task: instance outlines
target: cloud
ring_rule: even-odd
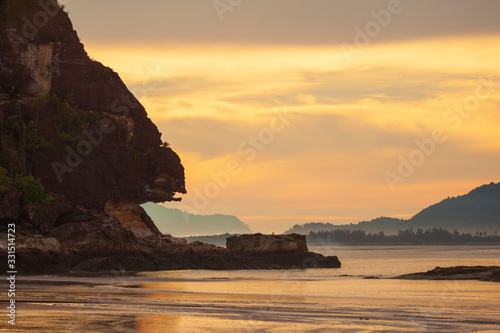
[[[143,4],[130,0],[110,0],[106,1],[88,0],[84,2],[74,0],[66,5],[75,26],[85,40],[120,43],[134,41],[138,43],[162,45],[169,44],[197,44],[312,45],[337,45],[342,42],[352,43],[355,36],[355,26],[363,29],[367,23],[374,20],[371,11],[379,12],[388,8],[389,0],[375,0],[371,1],[353,0],[349,1],[337,0],[260,0],[244,1],[232,11],[226,13],[225,20],[221,22],[211,0],[195,0],[169,1],[153,0]],[[373,43],[421,39],[432,37],[447,37],[473,34],[500,33],[500,24],[497,14],[500,10],[500,3],[495,0],[444,0],[440,1],[428,0],[411,1],[401,0],[402,13],[392,16],[390,23],[376,39]]]
[[[476,186],[496,179],[500,165],[500,135],[498,131],[500,98],[498,59],[500,52],[500,23],[496,18],[500,4],[496,1],[405,1],[405,9],[369,47],[363,48],[348,61],[339,46],[340,42],[352,43],[355,25],[362,27],[370,18],[370,10],[385,8],[387,1],[285,1],[244,1],[223,23],[219,21],[210,1],[173,1],[137,6],[137,2],[111,1],[102,4],[89,30],[83,29],[89,54],[118,71],[130,89],[136,93],[167,141],[180,156],[186,169],[188,193],[181,204],[192,205],[197,193],[203,193],[207,184],[214,183],[213,173],[224,172],[229,161],[237,161],[242,171],[213,197],[201,214],[224,213],[247,217],[254,231],[282,231],[296,222],[304,223],[306,218],[345,216],[367,220],[381,215],[410,214],[449,195],[463,194]],[[441,128],[449,138],[392,193],[384,177],[385,171],[397,172],[401,156],[407,158],[417,147],[415,140],[427,140],[435,128]],[[295,118],[281,131],[277,132],[251,160],[238,147],[267,128],[276,113],[284,110]],[[480,78],[491,76],[496,90],[466,116],[456,111],[470,96],[474,97]],[[72,2],[75,11],[93,7],[91,0],[83,4]],[[125,22],[110,13],[118,8],[125,14]],[[102,27],[106,16],[108,28]]]
[[[348,63],[337,48],[244,48],[228,51],[227,47],[214,47],[208,51],[198,48],[182,48],[150,50],[138,48],[130,52],[119,49],[95,49],[102,61],[119,71],[130,88],[147,107],[149,114],[155,119],[195,117],[243,117],[250,121],[258,114],[272,112],[274,108],[285,107],[296,113],[356,113],[365,120],[371,116],[373,122],[389,122],[403,115],[408,125],[438,119],[437,115],[432,115],[440,102],[442,108],[447,108],[453,100],[459,100],[474,92],[479,77],[498,76],[496,60],[500,50],[497,36],[482,37],[420,41],[412,43],[393,44],[366,49],[353,63]],[[136,59],[142,59],[138,65]]]

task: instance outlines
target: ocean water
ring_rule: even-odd
[[[350,246],[346,247],[309,247],[314,251],[329,255],[337,255],[343,264],[341,269],[317,269],[282,271],[215,271],[201,270],[150,272],[140,273],[136,276],[119,276],[86,278],[68,277],[26,277],[20,287],[24,301],[20,309],[19,331],[56,332],[278,332],[500,332],[500,283],[473,281],[414,281],[389,279],[398,275],[441,267],[461,265],[500,265],[500,246]]]

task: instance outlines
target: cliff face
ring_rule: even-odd
[[[100,215],[103,211],[117,217],[121,224],[137,230],[150,230],[142,218],[144,212],[137,206],[143,203],[179,200],[174,197],[176,193],[185,193],[184,170],[177,154],[161,141],[161,134],[149,118],[144,108],[130,92],[115,72],[90,58],[85,51],[66,13],[53,0],[2,0],[0,4],[0,120],[2,127],[2,165],[12,176],[19,171],[32,174],[41,181],[45,188],[55,199],[56,208],[48,218],[53,226],[71,222],[75,215]],[[30,141],[39,142],[42,137],[48,144],[34,144]],[[10,218],[22,218],[22,214]]]
[[[326,257],[308,251],[303,237],[268,237],[261,235],[230,240],[235,251],[201,243],[189,244],[185,241],[162,234],[139,204],[176,200],[175,193],[185,193],[184,170],[176,153],[160,140],[161,135],[138,100],[131,94],[115,72],[88,57],[66,13],[52,0],[0,0],[0,268],[7,270],[7,257],[14,249],[16,261],[8,266],[25,274],[67,273],[73,270],[85,271],[191,269],[231,269],[341,267],[337,257]]]

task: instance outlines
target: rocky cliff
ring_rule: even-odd
[[[161,234],[139,205],[148,202],[160,202],[176,200],[175,193],[185,193],[184,170],[179,158],[161,139],[161,133],[148,117],[144,108],[132,94],[114,71],[89,57],[78,37],[67,14],[57,2],[52,0],[1,0],[0,5],[0,220],[0,232],[6,232],[8,224],[15,223],[20,252],[52,252],[58,255],[61,249],[69,250],[73,253],[98,250],[139,251],[143,239]],[[81,245],[76,251],[75,242]],[[61,248],[55,242],[65,245]]]
[[[292,239],[261,239],[270,249],[283,241],[295,250],[286,252],[286,259],[281,263],[277,252],[264,251],[266,255],[255,257],[244,251],[235,251],[201,243],[194,244],[162,234],[140,205],[147,202],[174,201],[176,193],[185,193],[184,169],[176,153],[161,141],[161,133],[148,117],[144,108],[130,92],[115,71],[88,57],[67,14],[55,0],[0,0],[0,267],[6,268],[7,254],[15,255],[15,269],[24,274],[66,273],[73,270],[89,271],[177,269],[198,268],[228,269],[249,268],[299,268],[307,257],[316,263],[305,262],[304,267],[326,267],[333,264],[320,256],[303,250],[304,244]],[[245,243],[241,249],[250,247]]]
[[[45,212],[15,213],[10,217],[23,219],[23,225],[47,235],[51,227],[70,222],[75,219],[91,220],[105,212],[115,217],[127,228],[137,230],[149,230],[141,217],[143,212],[138,205],[148,202],[160,202],[176,200],[175,193],[185,193],[184,170],[179,158],[161,139],[161,134],[149,118],[144,108],[130,92],[115,71],[88,57],[67,15],[54,0],[5,0],[0,3],[0,121],[2,133],[2,166],[13,179],[16,174],[31,174],[41,181],[46,191],[54,197],[53,209],[42,207]],[[42,227],[33,220],[37,214],[44,214]],[[4,220],[9,217],[9,213],[2,210]]]

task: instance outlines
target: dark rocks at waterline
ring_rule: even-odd
[[[283,235],[263,235],[259,233],[257,234],[251,234],[228,237],[226,243],[226,247],[233,256],[250,259],[255,262],[260,262],[264,261],[276,268],[340,268],[341,264],[336,256],[324,256],[320,254],[308,251],[306,239],[304,235],[295,234]]]
[[[406,274],[395,278],[397,279],[424,280],[474,280],[487,281],[500,282],[500,266],[456,266],[454,267],[445,267],[447,268],[436,267],[435,269],[425,272]]]
[[[226,248],[235,252],[243,252],[247,253],[252,252],[257,252],[290,251],[308,252],[308,250],[305,236],[297,234],[281,235],[263,235],[259,233],[255,234],[249,234],[237,236],[233,236],[226,239]]]
[[[307,246],[301,235],[292,236],[244,235],[234,238],[230,241],[236,250],[198,242],[188,244],[179,239],[163,235],[150,235],[139,237],[131,231],[124,229],[114,217],[104,215],[96,221],[67,224],[55,228],[48,236],[36,235],[22,237],[16,240],[17,270],[22,274],[66,274],[72,271],[86,272],[133,271],[176,270],[193,269],[228,270],[253,269],[296,269],[319,268],[338,268],[342,265],[336,256],[325,256],[307,250]],[[1,267],[7,262],[7,245],[3,240],[7,240],[7,235],[0,235],[0,255]]]

